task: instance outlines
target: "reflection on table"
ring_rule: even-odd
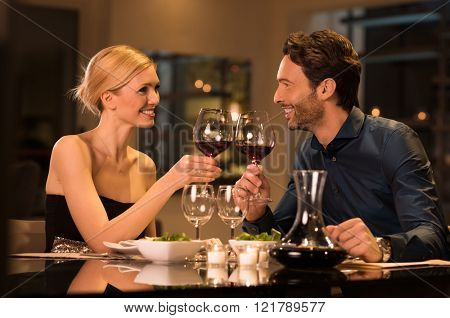
[[[124,294],[143,295],[152,295],[156,297],[175,297],[179,296],[200,297],[324,297],[340,296],[361,297],[387,297],[391,296],[412,297],[421,297],[425,296],[442,297],[450,294],[450,267],[437,267],[429,266],[424,268],[404,269],[352,269],[346,268],[316,269],[288,269],[275,262],[270,262],[269,267],[240,267],[233,263],[222,266],[198,263],[158,264],[146,261],[128,260],[50,260],[10,258],[9,263],[10,273],[8,277],[9,292],[4,296],[11,297],[34,296],[108,295],[119,296]]]
[[[104,293],[108,285],[123,292],[132,292],[153,290],[151,285],[139,283],[136,279],[140,271],[140,264],[136,264],[135,270],[131,269],[119,270],[119,268],[110,266],[103,261],[97,260],[88,260],[83,265],[72,281],[66,293],[70,295],[81,294],[100,294]]]

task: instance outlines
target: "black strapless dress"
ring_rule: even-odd
[[[50,252],[52,248],[54,239],[56,237],[61,237],[72,240],[84,242],[84,240],[77,228],[72,218],[64,196],[49,194],[46,197],[46,252]],[[135,203],[124,203],[100,196],[100,198],[107,213],[109,220],[113,219],[131,207]]]

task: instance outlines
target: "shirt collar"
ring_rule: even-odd
[[[347,140],[352,139],[358,137],[364,122],[365,114],[357,107],[353,106],[352,110],[336,136],[330,144],[330,145],[334,143],[338,140]],[[311,147],[316,150],[323,150],[323,147],[313,134],[311,141]]]

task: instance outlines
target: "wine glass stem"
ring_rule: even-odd
[[[259,168],[259,166],[261,163],[261,161],[254,159],[253,161],[252,159],[252,164]],[[257,198],[260,199],[262,197],[259,191],[257,194],[252,195],[253,198]]]
[[[231,227],[231,232],[230,230],[231,238],[232,239],[234,239],[235,233],[235,228],[233,227]]]
[[[200,227],[199,226],[195,226],[196,232],[196,240],[200,240]]]
[[[209,182],[205,182],[206,187],[208,184],[209,186]],[[213,158],[212,156],[208,156],[208,157]]]

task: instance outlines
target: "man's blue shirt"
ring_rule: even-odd
[[[311,169],[316,170],[326,170],[328,174],[323,196],[323,216],[326,224],[338,224],[351,218],[360,217],[375,236],[382,236],[391,239],[393,261],[403,261],[422,260],[434,258],[449,259],[449,234],[439,204],[429,160],[416,133],[405,124],[392,120],[365,115],[359,108],[353,107],[347,119],[332,142],[324,149],[315,136],[308,137],[299,149],[294,166],[295,170]],[[288,232],[294,221],[297,208],[297,201],[294,182],[291,176],[285,193],[273,214],[268,207],[262,218],[254,222],[244,221],[244,230],[250,233],[263,232],[275,228],[284,233]]]

